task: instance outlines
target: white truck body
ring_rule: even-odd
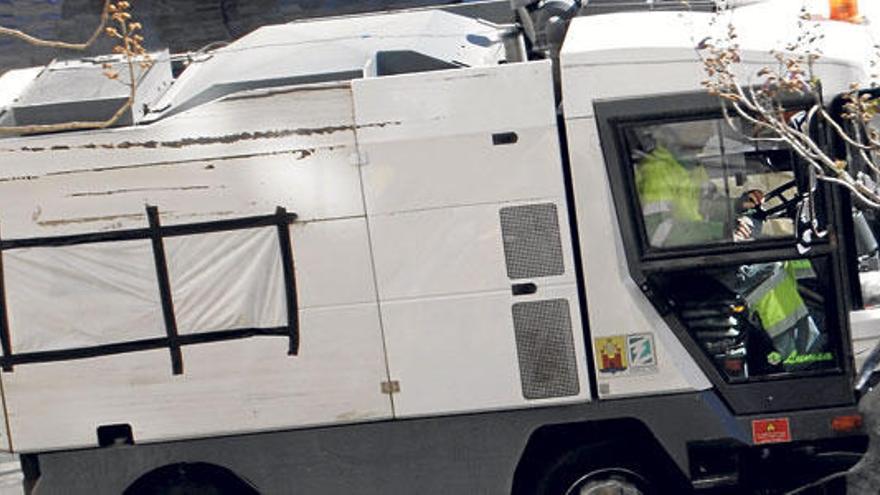
[[[508,28],[431,11],[389,15],[267,27],[192,64],[156,103],[144,126],[0,139],[0,238],[4,242],[3,267],[11,351],[35,355],[0,374],[5,416],[0,445],[13,452],[32,453],[98,447],[97,427],[128,424],[135,444],[336,425],[612,402],[616,399],[708,393],[714,384],[630,276],[594,114],[595,101],[697,90],[703,77],[692,41],[707,31],[708,14],[642,13],[576,18],[571,25],[560,57],[564,130],[559,127],[550,60],[500,64]],[[174,370],[167,346],[82,357],[64,351],[169,338],[151,238],[103,241],[94,237],[151,229],[145,206],[157,206],[162,228],[272,216],[280,206],[297,217],[288,227],[295,275],[298,352],[290,356],[286,333],[199,340],[199,334],[231,330],[288,328],[290,319],[279,227],[272,223],[163,238],[177,334],[192,339],[179,346],[182,369]],[[860,26],[827,24],[831,32],[817,70],[829,95],[867,77],[861,56],[848,48],[867,36]],[[652,365],[591,377],[599,355],[594,340],[622,334],[651,337]],[[468,67],[390,76],[374,75],[376,51],[416,46],[438,59],[455,60]],[[784,36],[752,21],[757,6],[739,10],[746,72],[758,71]],[[260,82],[359,69],[363,78],[251,89]],[[15,72],[0,77],[0,87],[20,87],[33,73]],[[582,270],[588,314],[580,311],[578,270]],[[537,225],[542,237],[528,239],[526,225]],[[516,294],[517,284],[533,283],[532,293]],[[233,92],[205,98],[224,83]],[[572,203],[568,196],[564,167],[570,167]],[[578,238],[572,239],[570,212],[575,212]],[[561,149],[559,132],[565,130],[568,149]],[[476,35],[490,40],[488,46],[472,42]],[[447,28],[436,42],[438,24]],[[686,457],[684,444],[673,457]]]
[[[278,205],[298,215],[290,230],[295,259],[302,352],[288,357],[284,338],[263,337],[183,347],[184,374],[172,376],[167,349],[16,367],[4,383],[12,449],[23,452],[95,446],[95,425],[128,423],[139,442],[337,423],[490,410],[590,400],[569,239],[560,227],[563,273],[543,278],[541,292],[526,300],[566,300],[572,386],[564,396],[533,400],[524,398],[510,318],[513,297],[505,265],[499,210],[529,204],[553,205],[561,227],[567,224],[549,62],[534,62],[238,93],[141,127],[4,140],[3,238],[23,239],[147,228],[145,205],[158,205],[163,226],[272,214]],[[13,352],[38,352],[163,337],[165,333],[149,239],[113,244],[10,250],[4,262],[8,295]],[[280,257],[273,227],[184,237],[165,242],[178,329],[181,334],[224,329],[279,326],[285,319]],[[517,144],[493,146],[492,133],[516,132]],[[393,379],[401,391],[385,394],[381,385]],[[521,87],[533,88],[527,101],[521,100]],[[55,303],[36,301],[55,292]],[[130,297],[112,298],[122,286]]]

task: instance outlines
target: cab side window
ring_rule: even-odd
[[[794,236],[795,204],[798,196],[791,151],[776,142],[764,139],[759,133],[736,120],[732,121],[736,129],[723,119],[704,119],[692,121],[629,126],[625,130],[634,183],[638,198],[646,244],[650,248],[670,248],[777,238],[790,238]]]
[[[829,334],[828,301],[831,297],[827,262],[821,259],[790,259],[712,268],[700,268],[671,271],[649,275],[649,279],[672,303],[681,322],[728,381],[741,381],[760,376],[811,370],[832,369],[837,366],[836,353]]]

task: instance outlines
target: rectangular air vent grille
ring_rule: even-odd
[[[579,393],[579,386],[569,307],[567,299],[548,300],[517,303],[512,306],[513,318],[523,394],[526,399],[542,399],[575,395]]]
[[[565,272],[556,204],[549,203],[501,208],[500,213],[502,235],[508,276],[511,279],[520,279],[561,275]]]

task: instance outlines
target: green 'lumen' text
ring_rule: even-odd
[[[784,364],[791,365],[803,364],[827,361],[831,361],[835,358],[831,352],[826,352],[802,354],[797,353],[797,351],[793,351],[783,362]]]

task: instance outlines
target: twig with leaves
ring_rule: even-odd
[[[697,43],[696,50],[701,59],[707,76],[702,85],[723,100],[727,120],[733,125],[730,112],[753,126],[770,139],[787,143],[808,166],[816,179],[836,184],[848,189],[858,201],[873,208],[880,208],[880,194],[877,189],[880,179],[880,164],[877,159],[880,148],[880,134],[869,125],[880,109],[878,100],[861,92],[861,85],[853,84],[846,96],[842,125],[826,109],[822,98],[820,82],[814,75],[814,64],[823,55],[819,46],[824,37],[820,24],[802,7],[798,19],[798,37],[782,49],[770,52],[776,63],[776,67],[765,66],[757,72],[758,82],[743,84],[736,72],[737,65],[741,62],[741,51],[736,30],[732,22],[727,23],[721,35],[707,37]],[[847,161],[834,157],[812,137],[810,130],[819,121],[855,150],[868,173],[862,170],[854,170]],[[801,122],[795,123],[784,101],[791,96],[806,97],[811,103]],[[724,4],[711,22],[717,24],[730,13],[730,7]],[[875,47],[875,55],[880,54],[880,47]]]
[[[10,134],[21,135],[62,131],[106,128],[115,124],[134,104],[138,82],[138,69],[142,72],[147,70],[152,64],[152,59],[143,46],[142,25],[132,19],[130,2],[125,0],[106,0],[103,7],[99,26],[90,38],[82,43],[70,43],[46,40],[35,37],[21,31],[0,26],[0,36],[11,36],[34,45],[80,51],[85,50],[94,44],[102,34],[116,41],[112,51],[120,57],[118,64],[107,62],[103,64],[104,75],[113,80],[118,80],[129,88],[127,100],[107,119],[102,121],[73,121],[55,124],[49,124],[0,127],[0,134]],[[121,79],[117,65],[122,65],[126,75]]]

